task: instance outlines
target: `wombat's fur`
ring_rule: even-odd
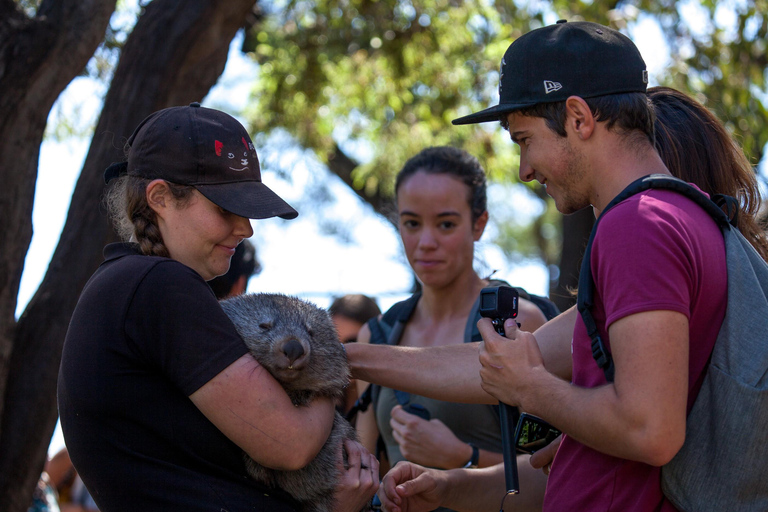
[[[326,396],[336,399],[342,397],[350,376],[347,361],[334,326],[327,312],[312,304],[294,297],[276,294],[247,294],[222,301],[221,306],[230,318],[252,354],[281,384],[296,406],[307,405],[315,396]],[[357,439],[356,432],[337,411],[331,434],[316,458],[303,469],[295,471],[281,471],[265,468],[246,456],[247,469],[253,478],[269,486],[281,488],[301,503],[303,512],[333,512],[333,492],[341,475],[335,459],[344,439]]]

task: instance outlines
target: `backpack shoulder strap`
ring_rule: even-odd
[[[420,293],[416,293],[406,300],[398,302],[391,307],[380,317],[371,318],[367,323],[371,334],[369,344],[376,344],[397,345],[406,324],[412,315],[421,295]],[[377,402],[381,387],[375,384],[370,384],[361,396],[360,401],[365,397],[365,406],[358,409],[360,411],[365,411],[370,403]]]
[[[583,258],[579,276],[577,306],[591,340],[591,345],[593,357],[604,373],[608,382],[613,382],[615,370],[612,358],[599,334],[597,326],[591,313],[591,309],[594,305],[594,282],[591,270],[591,248],[600,220],[606,212],[619,203],[636,194],[649,189],[661,189],[672,190],[685,196],[697,203],[701,207],[713,218],[722,230],[728,230],[736,223],[738,214],[738,203],[733,197],[722,195],[716,195],[712,201],[699,190],[682,180],[668,175],[658,174],[652,174],[636,180],[629,185],[608,204],[594,224]],[[727,209],[728,213],[724,212],[721,206]]]
[[[370,344],[385,344],[394,345],[398,342],[404,327],[412,315],[421,295],[420,293],[416,293],[409,298],[395,304],[380,317],[375,317],[369,320],[367,323],[371,332]]]

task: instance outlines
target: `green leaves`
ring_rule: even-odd
[[[301,146],[311,149],[333,169],[334,157],[342,150],[359,164],[352,173],[351,185],[366,198],[390,198],[395,174],[409,157],[427,146],[449,144],[464,148],[481,160],[493,182],[517,182],[517,150],[495,124],[454,127],[450,120],[496,103],[499,60],[512,40],[529,30],[561,19],[597,21],[624,30],[645,14],[658,22],[671,49],[671,65],[661,82],[695,95],[724,121],[756,165],[768,140],[766,36],[768,29],[768,0],[748,0],[727,4],[711,1],[679,3],[668,0],[603,1],[555,0],[549,4],[448,0],[293,0],[263,4],[264,13],[243,46],[261,66],[250,117],[254,132],[267,133],[279,128],[287,130]],[[548,208],[549,213],[530,227],[535,232],[504,246],[523,252],[538,252],[547,262],[555,262],[560,240],[551,233],[559,218]],[[532,246],[522,238],[535,239]]]

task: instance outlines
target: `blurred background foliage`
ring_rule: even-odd
[[[448,144],[461,147],[480,158],[492,181],[517,183],[517,149],[495,123],[453,128],[450,120],[497,102],[498,64],[508,45],[522,33],[560,19],[597,21],[628,33],[643,18],[654,18],[663,32],[670,55],[667,69],[656,79],[660,85],[668,85],[692,94],[724,120],[754,165],[761,159],[768,136],[766,73],[766,32],[768,28],[768,0],[680,2],[670,0],[615,2],[568,0],[518,2],[481,0],[277,0],[259,3],[242,49],[261,65],[248,115],[254,132],[267,136],[275,129],[287,130],[300,146],[309,149],[380,212],[392,194],[393,178],[406,159],[426,146]],[[511,256],[538,256],[551,266],[557,264],[561,248],[561,218],[539,186],[525,187],[526,192],[547,204],[524,225],[506,220],[497,227],[496,243]]]
[[[561,19],[596,21],[616,28],[634,37],[651,21],[658,25],[668,51],[665,68],[652,78],[660,85],[668,85],[693,95],[721,118],[755,167],[762,158],[768,141],[768,101],[766,41],[768,34],[768,0],[655,0],[599,1],[567,0],[540,1],[446,0],[260,0],[246,22],[242,52],[258,64],[251,99],[244,113],[258,146],[299,150],[325,165],[377,211],[391,219],[394,176],[408,158],[429,145],[456,145],[479,157],[492,183],[504,185],[491,207],[492,236],[486,240],[499,246],[511,260],[539,257],[549,268],[554,282],[561,267],[575,266],[563,261],[563,219],[540,186],[520,183],[517,177],[518,150],[496,123],[454,127],[450,120],[496,103],[499,61],[510,43],[525,32]],[[104,42],[84,73],[108,82],[137,13],[121,0]],[[298,207],[317,216],[320,231],[343,238],[346,231],[337,218],[325,218],[323,206],[334,200],[321,176],[309,184]],[[60,138],[87,128],[61,115],[59,124],[49,127],[48,136]],[[16,0],[31,11],[40,3],[36,0]],[[290,180],[290,170],[273,169]],[[504,194],[515,204],[503,208]]]

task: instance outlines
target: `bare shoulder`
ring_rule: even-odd
[[[543,312],[532,302],[526,299],[520,298],[518,305],[518,321],[521,325],[521,328],[526,331],[532,332],[544,324],[547,320]]]
[[[363,324],[358,333],[356,342],[362,344],[370,344],[371,332],[367,322]],[[379,315],[378,319],[381,319],[381,315]]]

